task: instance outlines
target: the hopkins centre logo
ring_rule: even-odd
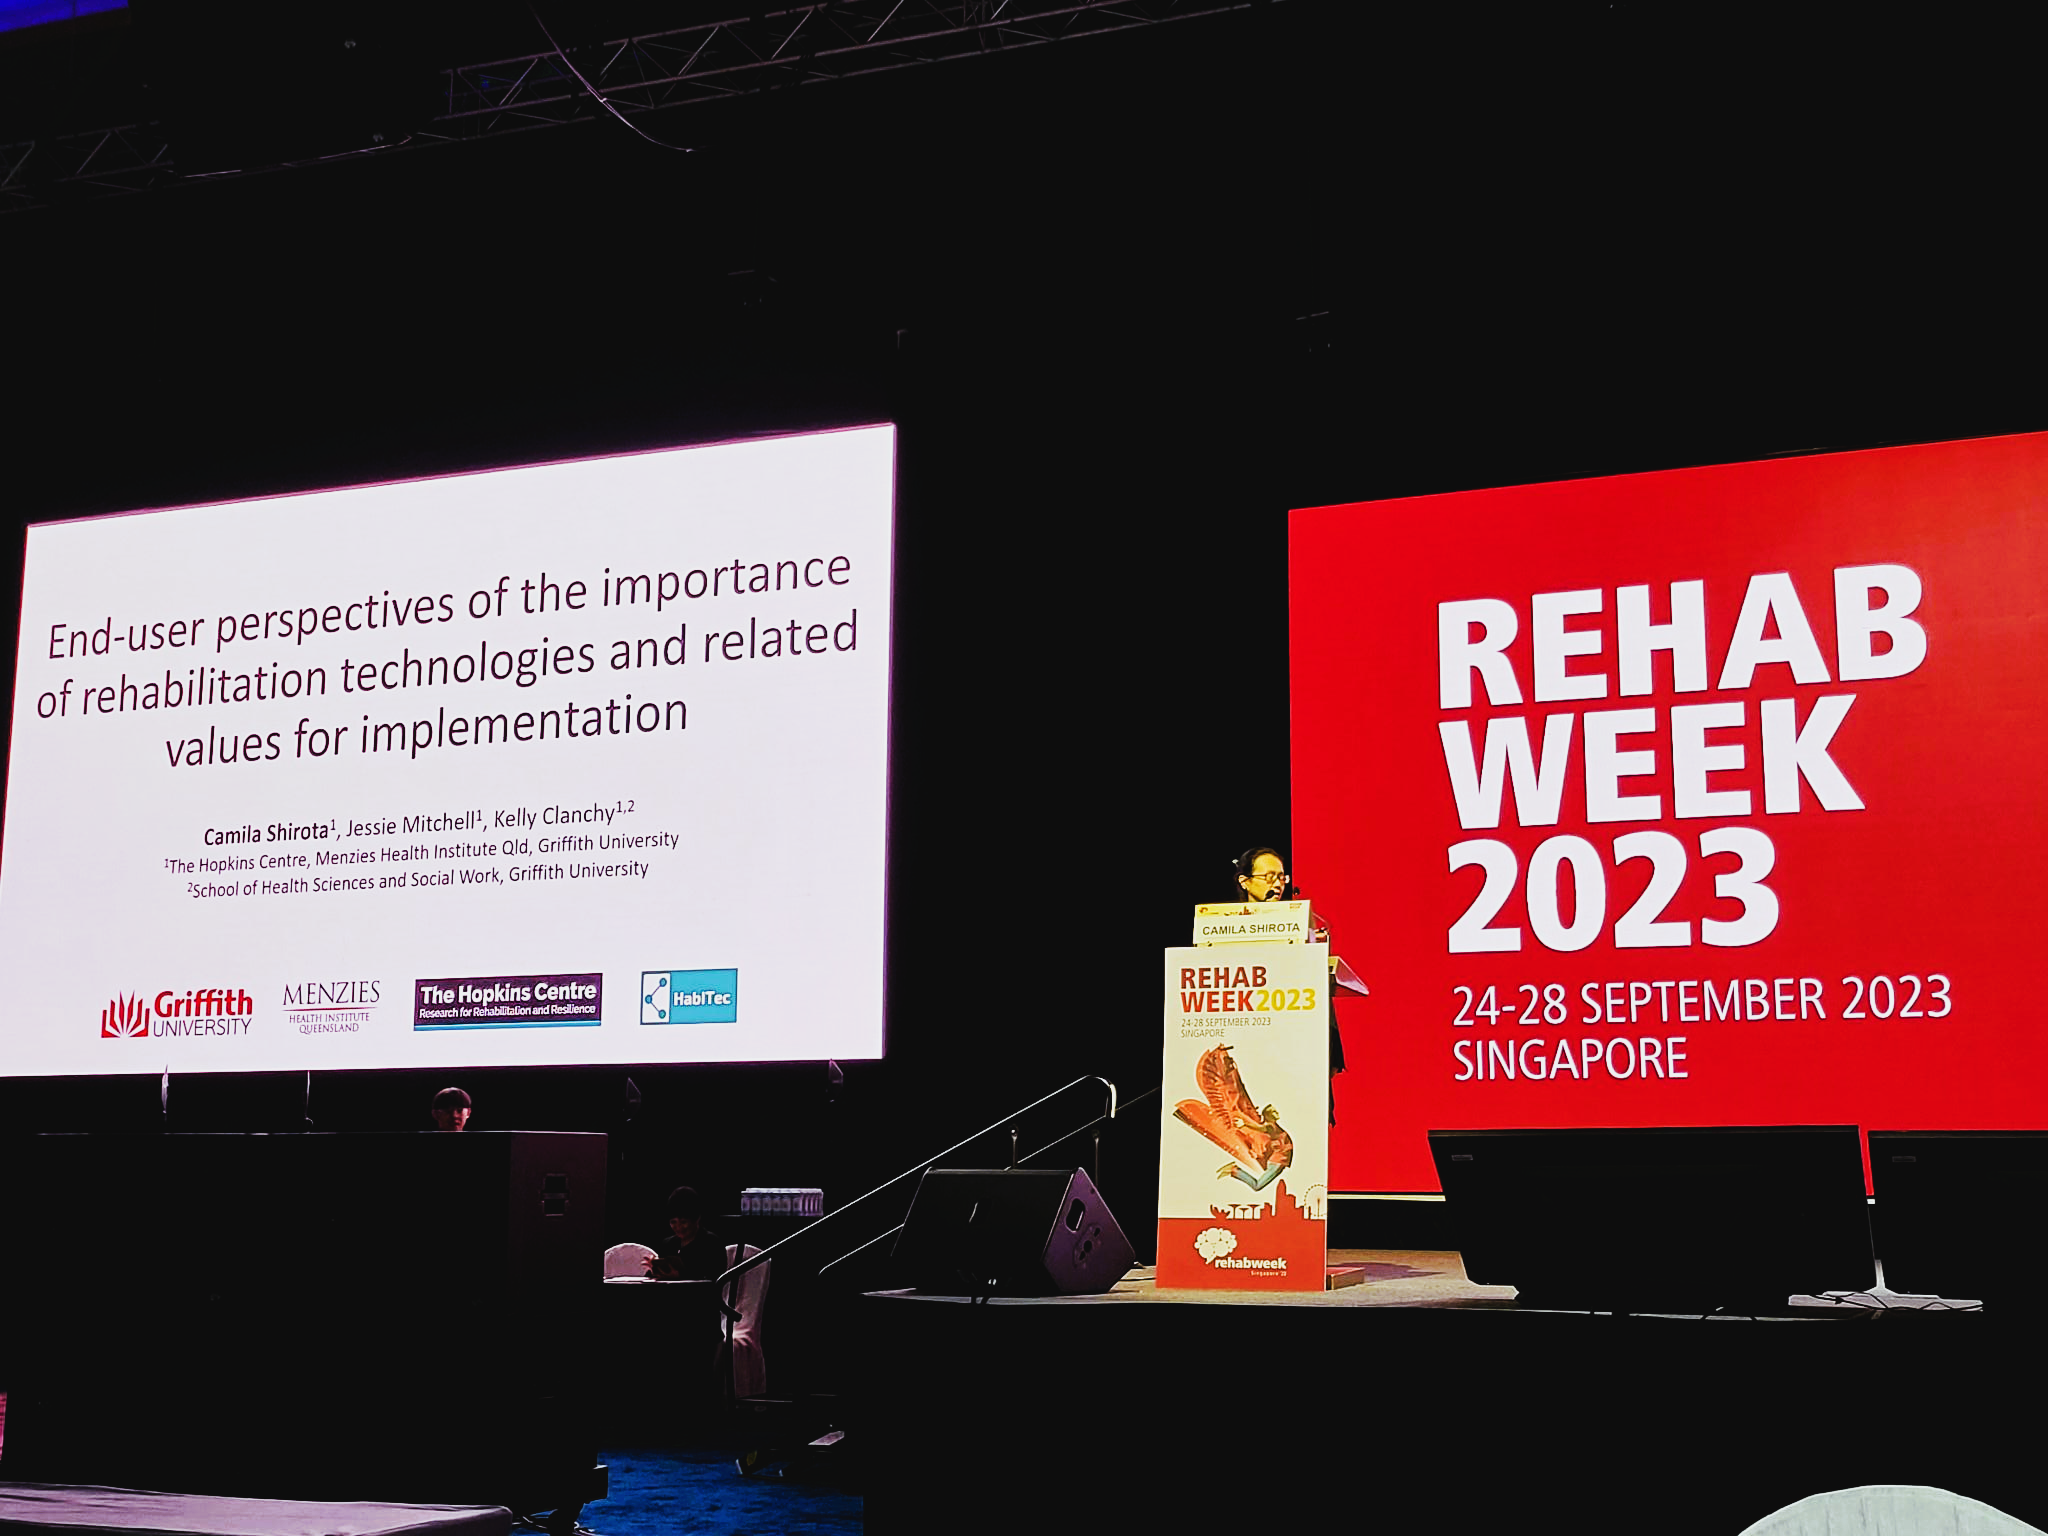
[[[737,1023],[737,968],[644,972],[641,978],[641,1021],[642,1025]]]
[[[414,982],[414,1029],[421,1030],[578,1026],[598,1027],[602,1020],[602,973],[562,973],[504,976],[424,979]]]
[[[116,995],[102,1010],[100,1033],[101,1039],[124,1039],[154,1037],[210,1037],[235,1038],[247,1035],[253,1015],[253,1000],[244,989],[207,988],[182,991],[167,989],[154,994]]]

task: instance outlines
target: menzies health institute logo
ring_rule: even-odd
[[[641,1024],[672,1024],[733,1023],[737,1021],[737,968],[646,972],[641,975]]]
[[[377,979],[309,980],[284,984],[282,1001],[286,1023],[303,1035],[354,1034],[371,1021],[381,1001],[381,984]]]
[[[253,1015],[253,1000],[245,990],[209,988],[183,991],[167,989],[154,994],[117,995],[102,1011],[100,1037],[106,1039],[189,1036],[234,1038],[247,1035]]]

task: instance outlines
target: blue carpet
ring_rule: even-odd
[[[665,1536],[675,1532],[735,1533],[768,1536],[772,1533],[822,1533],[826,1536],[858,1536],[864,1525],[863,1497],[805,1476],[801,1467],[790,1467],[784,1475],[740,1476],[729,1453],[711,1450],[637,1449],[605,1452],[601,1459],[609,1466],[609,1495],[584,1507],[581,1523],[598,1536]]]

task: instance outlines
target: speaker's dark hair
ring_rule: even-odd
[[[1257,861],[1260,857],[1269,855],[1285,864],[1285,858],[1274,848],[1263,846],[1256,846],[1247,849],[1231,862],[1234,872],[1238,877],[1249,879],[1253,873]]]

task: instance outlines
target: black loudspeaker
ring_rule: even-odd
[[[1878,1243],[1887,1287],[1896,1292],[1982,1300],[1989,1311],[2031,1311],[2048,1267],[2048,1235],[2041,1218],[2048,1209],[2048,1133],[2035,1131],[1907,1132],[1873,1130],[1868,1134]]]
[[[1514,1285],[1524,1306],[1644,1312],[1783,1309],[1790,1294],[1869,1290],[1875,1282],[1859,1132],[1855,1126],[1612,1128],[1430,1132],[1428,1137],[1467,1277],[1479,1284]]]
[[[1055,1295],[1100,1293],[1113,1287],[1135,1262],[1134,1250],[1087,1174],[1078,1168],[1065,1170],[927,1170],[918,1188],[893,1253],[898,1267],[919,1289],[945,1294]]]

